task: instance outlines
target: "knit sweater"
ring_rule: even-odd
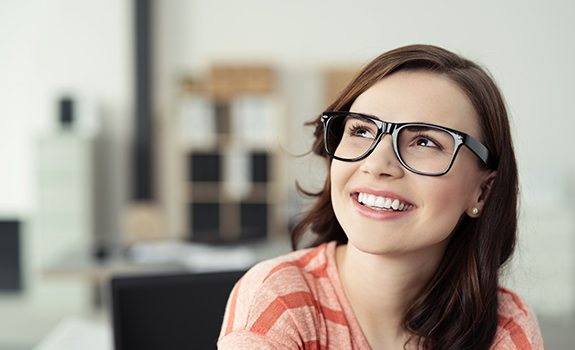
[[[226,350],[257,349],[371,349],[347,298],[344,292],[338,273],[335,258],[336,240],[312,248],[302,249],[271,259],[259,263],[250,269],[236,284],[229,295],[218,343],[218,349]],[[517,294],[506,288],[500,286],[497,291],[498,297],[498,324],[495,338],[491,349],[502,350],[512,350],[543,349],[543,342],[537,319],[533,311]]]

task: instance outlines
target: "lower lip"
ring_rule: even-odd
[[[360,214],[366,217],[378,220],[384,220],[400,218],[410,214],[415,208],[410,209],[406,211],[381,211],[370,208],[359,203],[357,194],[350,195],[355,207]]]

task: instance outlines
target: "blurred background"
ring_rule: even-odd
[[[536,311],[548,349],[569,349],[575,341],[575,222],[575,158],[569,145],[575,125],[575,106],[569,102],[575,94],[575,2],[561,1],[394,2],[374,0],[341,1],[215,0],[49,0],[0,0],[0,338],[0,349],[51,349],[172,348],[185,344],[201,344],[221,319],[227,294],[240,274],[256,262],[290,251],[289,228],[310,202],[295,192],[295,179],[307,190],[320,190],[326,169],[323,160],[307,153],[312,143],[312,129],[302,124],[316,116],[363,65],[384,51],[414,43],[437,44],[480,63],[492,73],[508,103],[521,183],[519,241],[514,259],[502,282],[520,294]]]

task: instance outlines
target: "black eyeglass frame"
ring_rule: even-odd
[[[361,113],[342,111],[327,111],[322,114],[321,119],[324,129],[324,147],[327,154],[331,157],[340,161],[353,162],[362,160],[369,156],[377,146],[384,135],[389,133],[392,137],[392,143],[395,155],[401,164],[407,169],[417,174],[428,176],[440,176],[446,174],[451,168],[462,145],[467,146],[488,168],[492,169],[495,167],[486,146],[471,136],[463,132],[453,129],[429,123],[417,122],[394,123],[384,121],[375,116]],[[425,173],[412,168],[404,162],[399,153],[397,145],[397,138],[400,130],[408,126],[430,126],[447,132],[454,138],[454,151],[449,165],[446,170],[440,173]],[[377,134],[371,147],[361,156],[351,159],[341,158],[330,152],[327,146],[327,132],[329,124],[333,118],[339,116],[356,116],[367,119],[375,123],[378,128]]]

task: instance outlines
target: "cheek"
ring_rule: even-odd
[[[465,210],[471,196],[472,189],[476,179],[473,169],[473,159],[469,159],[469,155],[465,152],[460,152],[459,156],[449,173],[439,177],[421,178],[427,183],[421,187],[421,191],[425,191],[425,199],[433,203],[434,211],[440,211],[445,210],[451,215],[456,216],[456,222]]]
[[[330,189],[332,205],[337,218],[341,221],[346,212],[346,211],[343,207],[348,199],[348,195],[349,189],[346,187],[355,170],[354,163],[349,163],[337,161],[333,161],[330,167],[330,172],[331,184]]]
[[[438,210],[442,210],[456,206],[457,206],[460,201],[461,193],[463,192],[461,188],[452,183],[442,182],[437,182],[432,185],[428,186],[425,191],[425,198],[430,202],[432,206]]]
[[[338,194],[340,189],[345,183],[344,179],[344,175],[338,165],[334,161],[330,167],[330,180],[331,182],[330,189],[332,205],[334,209],[339,206],[340,199]]]
[[[468,188],[465,184],[465,182],[455,178],[443,177],[432,179],[426,184],[422,186],[420,192],[424,201],[424,209],[423,214],[425,215],[424,222],[430,225],[435,226],[441,231],[447,234],[451,232],[459,220],[465,209],[465,203],[467,202]]]
[[[344,162],[337,161],[333,161],[330,167],[331,190],[333,194],[340,192],[344,189],[347,182],[353,173],[353,166]]]

